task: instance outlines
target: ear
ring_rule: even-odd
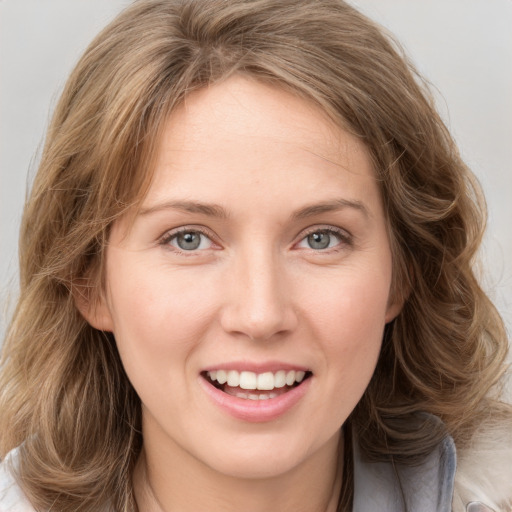
[[[398,316],[402,310],[405,301],[402,297],[397,297],[397,300],[390,300],[387,307],[385,318],[385,323],[387,324],[394,320]]]
[[[401,312],[410,295],[412,288],[411,272],[404,277],[407,277],[399,279],[395,275],[392,283],[385,317],[385,323],[387,324],[394,320]]]
[[[102,331],[113,332],[113,321],[109,306],[103,291],[97,292],[96,287],[91,284],[90,280],[86,278],[82,278],[74,282],[72,293],[76,307],[87,322],[96,329]]]

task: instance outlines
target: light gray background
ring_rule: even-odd
[[[505,318],[510,333],[512,329],[512,110],[512,0],[351,0],[362,10],[394,32],[420,70],[434,86],[440,110],[457,141],[464,157],[482,182],[489,205],[489,226],[482,255],[485,272],[483,283]],[[17,232],[27,185],[37,166],[37,154],[52,108],[70,70],[90,40],[130,0],[0,0],[0,338],[17,293],[16,260]]]

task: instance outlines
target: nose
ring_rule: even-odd
[[[278,258],[269,251],[250,251],[236,258],[226,283],[224,306],[221,315],[221,324],[224,330],[233,335],[244,336],[252,340],[268,340],[278,335],[282,336],[293,331],[297,325],[297,316],[293,306],[293,296],[292,291],[287,285],[286,273],[279,263]]]

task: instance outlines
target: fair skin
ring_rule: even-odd
[[[335,512],[341,476],[338,460],[341,427],[367,388],[378,358],[384,326],[397,315],[401,306],[390,299],[392,261],[381,197],[368,154],[360,140],[336,127],[317,107],[283,90],[241,77],[234,77],[194,93],[169,117],[159,149],[154,180],[133,223],[128,216],[114,224],[107,252],[105,293],[98,307],[84,312],[92,326],[114,333],[125,369],[142,402],[144,446],[134,476],[135,492],[140,511],[194,512],[198,510],[263,512],[272,511]],[[228,383],[221,383],[223,371],[231,374]]]

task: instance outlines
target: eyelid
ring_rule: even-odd
[[[216,237],[212,231],[205,227],[200,225],[186,225],[168,230],[162,235],[157,240],[158,245],[166,246],[167,247],[175,252],[189,256],[199,252],[205,251],[206,249],[195,251],[185,251],[171,245],[170,241],[181,233],[196,232],[208,238],[214,246],[220,245],[215,240]]]
[[[196,232],[208,238],[214,246],[220,246],[215,240],[217,237],[212,231],[204,226],[198,225],[186,225],[168,230],[156,240],[159,245],[168,247],[172,250],[181,254],[192,255],[196,253],[205,251],[206,249],[198,251],[185,251],[170,245],[170,241],[181,233]],[[309,227],[300,232],[296,239],[296,241],[293,245],[294,248],[309,235],[318,232],[325,232],[332,233],[340,239],[340,245],[353,246],[353,235],[345,229],[336,226],[319,224]],[[319,252],[329,252],[329,250],[320,251],[311,248],[312,251]],[[337,246],[330,250],[336,250]]]
[[[301,242],[308,236],[314,233],[321,232],[326,232],[331,233],[337,236],[341,241],[339,245],[353,246],[354,242],[354,238],[352,234],[345,229],[330,225],[315,225],[305,229],[298,235],[297,240],[294,244],[294,248],[296,246]],[[317,250],[310,248],[311,251],[328,253],[329,249],[321,250]],[[331,251],[339,250],[338,246],[330,249]]]

